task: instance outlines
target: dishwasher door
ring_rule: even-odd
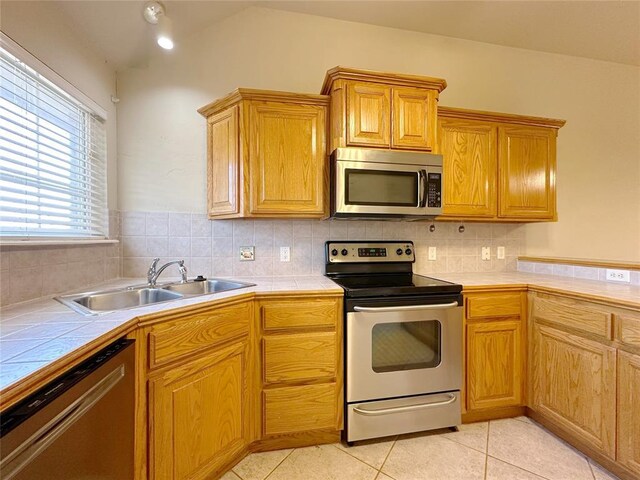
[[[134,478],[134,349],[132,340],[120,339],[2,414],[0,422],[0,477],[4,480],[62,480],[126,480]]]

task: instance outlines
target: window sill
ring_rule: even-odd
[[[106,244],[118,244],[120,240],[114,239],[72,239],[66,240],[58,239],[36,240],[16,240],[0,239],[0,247],[10,246],[13,247],[24,247],[47,246],[66,246],[83,245]]]

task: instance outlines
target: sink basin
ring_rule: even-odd
[[[253,286],[254,284],[230,280],[216,279],[208,279],[210,280],[198,281],[189,281],[185,283],[178,283],[162,286],[163,289],[172,292],[177,292],[184,295],[201,295],[214,293],[218,293],[231,290]]]
[[[95,292],[72,295],[68,295],[56,298],[60,302],[81,313],[86,314],[93,314],[138,307],[183,298],[182,294],[159,288],[141,287],[98,292]]]

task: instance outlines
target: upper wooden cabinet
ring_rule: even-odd
[[[340,147],[354,146],[421,151],[433,151],[436,141],[436,124],[438,95],[446,86],[446,82],[441,79],[428,77],[377,72],[341,67],[337,67],[327,72],[321,93],[331,96],[330,143],[330,150]]]
[[[208,129],[208,213],[210,218],[277,217],[322,218],[328,214],[328,177],[326,157],[326,122],[329,96],[311,95],[243,89],[238,89],[229,95],[200,109],[199,113],[207,117]]]
[[[556,143],[557,131],[565,122],[560,120],[438,107],[438,152],[443,155],[444,191],[443,219],[484,219],[498,221],[556,221]]]

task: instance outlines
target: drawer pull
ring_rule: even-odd
[[[359,407],[354,407],[353,411],[361,415],[370,416],[378,416],[397,413],[414,411],[434,407],[448,405],[454,403],[456,400],[456,396],[452,394],[446,394],[450,398],[444,401],[440,401],[400,407],[383,409],[373,410],[364,409]]]

